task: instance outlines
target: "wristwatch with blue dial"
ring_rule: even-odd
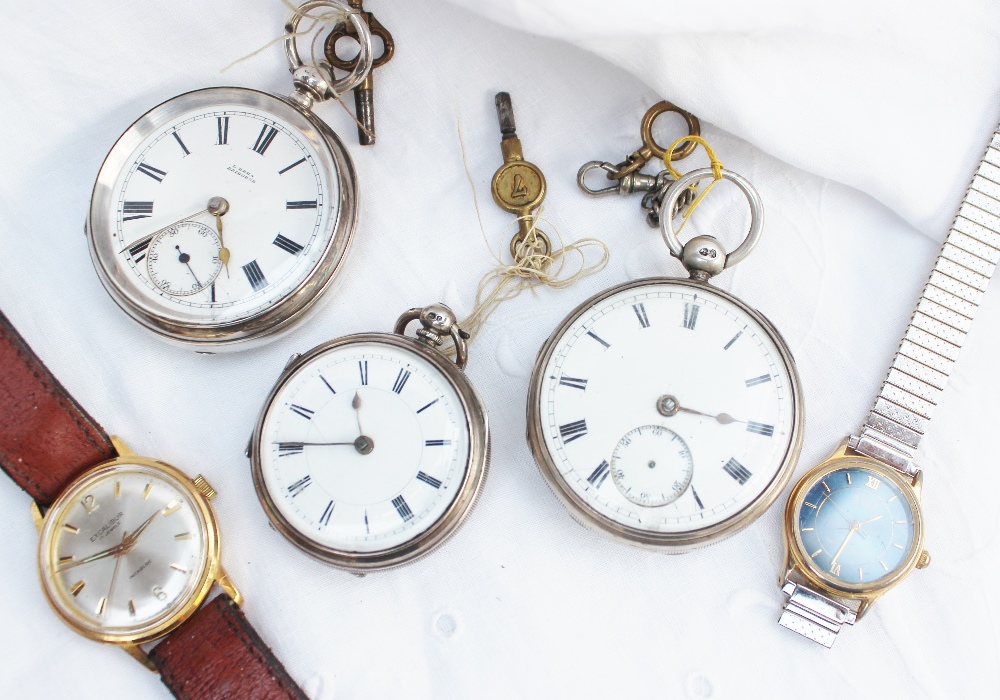
[[[843,624],[855,624],[875,601],[917,569],[927,567],[931,558],[925,549],[921,503],[922,473],[913,460],[1000,257],[1000,131],[993,138],[967,192],[872,409],[859,435],[848,437],[831,456],[806,474],[793,489],[785,510],[785,562],[779,582],[788,599],[778,624],[831,648]]]

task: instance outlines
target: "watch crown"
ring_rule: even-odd
[[[923,569],[930,565],[931,559],[931,555],[925,550],[921,552],[921,553],[917,561],[916,568],[919,569]]]
[[[216,497],[217,493],[215,489],[201,475],[197,475],[193,481],[195,487],[204,497],[210,501]]]

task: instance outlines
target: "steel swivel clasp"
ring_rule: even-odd
[[[654,176],[640,171],[652,159],[662,160],[667,152],[655,142],[652,133],[652,125],[657,117],[671,111],[682,116],[687,123],[689,135],[700,135],[700,123],[694,115],[666,101],[661,101],[652,106],[644,115],[640,127],[640,134],[643,145],[618,164],[602,161],[590,161],[581,167],[577,175],[577,183],[585,193],[592,196],[615,194],[627,195],[639,192],[644,193],[641,205],[647,213],[647,223],[654,228],[659,226],[659,212],[666,190],[674,180],[666,169]],[[592,188],[587,185],[586,179],[591,170],[602,169],[612,184],[602,188]],[[694,153],[696,143],[688,142],[673,152],[671,160],[678,161]],[[678,199],[673,215],[690,205],[695,196],[694,190],[689,190]]]

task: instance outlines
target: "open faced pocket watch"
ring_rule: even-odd
[[[92,258],[107,292],[127,314],[160,337],[208,351],[243,347],[287,329],[302,319],[330,284],[346,255],[356,220],[356,182],[352,161],[337,135],[312,110],[313,104],[353,88],[365,78],[372,62],[371,36],[364,21],[340,0],[315,0],[304,4],[286,25],[285,50],[296,91],[288,98],[239,87],[207,88],[179,95],[149,110],[118,139],[102,165],[93,190],[86,230]],[[356,31],[361,50],[353,71],[335,82],[324,66],[303,65],[295,45],[298,20],[320,7],[345,12]]]
[[[392,334],[370,333],[345,336],[323,344],[302,355],[293,355],[263,406],[248,447],[255,487],[263,508],[277,529],[303,551],[338,567],[358,573],[400,565],[428,553],[443,542],[458,528],[474,503],[487,472],[489,457],[489,436],[486,409],[463,372],[467,359],[466,338],[450,309],[440,304],[408,311],[399,318]],[[454,343],[457,358],[453,361],[437,348],[449,337]],[[412,321],[421,322],[415,338],[403,335]]]
[[[39,531],[38,568],[43,592],[50,606],[71,629],[90,639],[121,647],[149,669],[160,673],[164,683],[179,697],[305,698],[301,691],[240,611],[242,596],[221,565],[219,529],[211,503],[217,493],[202,476],[191,477],[167,463],[132,453],[118,437],[109,437],[66,391],[0,312],[0,467],[31,496],[31,513]],[[213,588],[219,594],[209,600]]]
[[[873,407],[859,433],[845,439],[833,454],[803,476],[793,489],[785,509],[784,532],[786,560],[778,582],[788,599],[779,620],[781,625],[829,648],[845,624],[854,624],[881,597],[914,571],[929,566],[930,556],[924,548],[924,528],[921,501],[923,472],[913,460],[1000,258],[1000,131],[995,132],[951,227]]]
[[[792,356],[780,334],[765,317],[734,296],[711,286],[708,279],[743,260],[759,241],[764,213],[758,193],[744,177],[723,169],[722,174],[747,196],[752,214],[749,234],[741,245],[729,255],[714,237],[700,235],[681,245],[670,216],[660,216],[660,229],[672,255],[681,260],[691,279],[653,278],[630,281],[597,294],[572,311],[541,348],[531,378],[527,408],[527,439],[547,483],[578,521],[626,543],[677,552],[716,541],[751,523],[771,505],[790,478],[799,454],[804,417],[799,381]],[[660,212],[672,212],[691,184],[712,176],[711,168],[689,172],[670,186]]]

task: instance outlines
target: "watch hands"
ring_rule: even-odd
[[[290,447],[321,446],[354,446],[357,451],[362,454],[367,454],[371,452],[374,446],[373,440],[366,436],[362,435],[352,441],[342,442],[290,442],[274,443]]]
[[[122,559],[122,554],[127,553],[123,550],[116,558],[116,560],[105,605],[110,605],[112,598],[118,574]],[[123,531],[122,545],[128,539],[128,535],[127,531]]]
[[[208,202],[206,210],[215,217],[218,232],[221,246],[219,253],[219,259],[224,264],[227,274],[227,279],[229,275],[228,263],[230,258],[230,250],[225,245],[223,234],[223,227],[222,216],[226,214],[229,210],[229,203],[225,198],[219,197],[212,197]]]
[[[857,523],[852,523],[851,528],[840,547],[831,560],[830,564],[831,568],[842,552],[843,552],[851,538],[855,533],[859,531],[860,527]]]
[[[123,539],[123,542],[79,560],[71,562],[56,569],[58,573],[78,566],[96,561],[113,556],[117,556],[126,550],[126,546]]]
[[[746,421],[737,419],[727,413],[719,413],[714,415],[682,406],[674,395],[662,395],[657,401],[656,404],[657,411],[662,415],[668,417],[675,415],[679,412],[684,412],[711,418],[723,425],[727,425],[733,423],[746,423]]]
[[[357,390],[351,404],[355,412],[358,424],[359,435],[363,435],[364,431],[361,424],[360,415],[360,410],[362,403],[359,393],[358,394]]]
[[[180,219],[164,227],[157,230],[150,234],[145,235],[122,248],[119,252],[120,253],[127,251],[139,243],[146,240],[150,240],[159,234],[179,224],[194,218],[209,211],[208,209],[204,209],[195,213]]]
[[[190,255],[182,252],[179,247],[179,245],[175,245],[175,249],[178,251],[179,255],[178,260],[183,264],[185,264],[197,283],[199,288],[203,286],[198,279],[190,265]]]
[[[714,415],[709,414],[685,407],[679,407],[680,411],[694,414],[708,417],[714,419],[721,424],[725,425],[733,423],[745,423],[746,421],[739,420],[726,413],[721,413]]]
[[[280,444],[292,447],[307,446],[338,446],[355,445],[355,441],[349,441],[345,442],[290,442],[274,443],[276,444]]]
[[[161,511],[158,509],[145,521],[122,543],[126,550],[130,550],[138,539],[141,534],[145,531],[155,518]]]

